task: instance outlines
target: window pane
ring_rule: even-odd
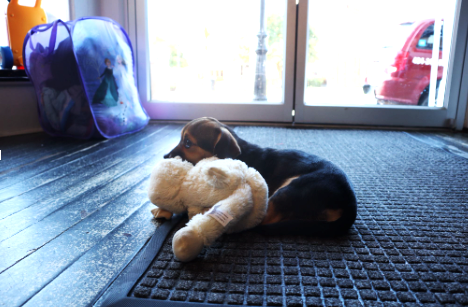
[[[69,1],[61,0],[60,1],[54,0],[42,0],[41,7],[45,10],[49,23],[59,18],[65,21],[69,21]],[[6,20],[2,20],[0,23],[0,46],[9,46],[7,32]],[[3,19],[6,13],[8,4],[7,1],[0,1],[0,11]],[[19,3],[21,5],[30,6],[34,6],[36,0],[20,0]]]
[[[194,0],[162,1],[148,1],[148,35],[151,71],[151,101],[178,102],[223,102],[227,103],[246,102],[254,102],[283,103],[283,84],[286,31],[286,0],[264,0],[265,30],[262,36],[261,27],[261,0],[242,0],[238,1],[214,0],[192,1]],[[266,81],[257,78],[257,86],[267,89],[264,95],[254,93],[256,74],[262,73],[263,67]],[[259,53],[266,51],[265,60],[256,54],[257,48]],[[268,35],[264,39],[264,49],[259,43],[264,34]]]
[[[331,1],[309,0],[309,24],[306,76],[305,105],[342,105],[357,106],[383,104],[387,105],[422,106],[442,107],[443,102],[456,3],[456,0],[439,1],[435,0],[398,0],[386,1],[364,0],[343,0]],[[322,12],[334,12],[332,18]]]

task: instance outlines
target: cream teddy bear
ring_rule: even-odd
[[[177,158],[161,160],[154,168],[150,178],[148,193],[151,202],[157,206],[152,212],[155,218],[163,218],[170,219],[173,213],[177,214],[187,212],[190,219],[186,226],[179,230],[174,236],[172,245],[175,256],[182,261],[189,261],[195,258],[201,251],[204,246],[209,246],[224,233],[230,233],[239,232],[257,226],[262,221],[266,214],[268,197],[268,187],[262,176],[254,169],[249,167],[241,161],[229,159],[220,159],[213,157],[202,160],[195,165],[176,157]]]

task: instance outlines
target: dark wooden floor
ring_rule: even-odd
[[[153,221],[149,212],[151,207],[146,192],[147,180],[153,165],[171,148],[179,141],[181,125],[153,125],[138,133],[111,140],[87,141],[53,138],[41,133],[0,139],[2,158],[0,162],[0,306],[88,306],[112,278],[132,259],[154,232],[157,226]]]
[[[0,306],[88,306],[99,296],[109,283],[136,254],[153,234],[157,226],[149,212],[152,205],[148,201],[146,190],[149,174],[154,164],[179,141],[182,125],[151,124],[141,132],[115,139],[84,141],[50,137],[42,133],[0,139],[0,149],[2,153],[0,164]],[[454,139],[448,134],[443,136]]]

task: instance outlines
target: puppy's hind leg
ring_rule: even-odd
[[[284,219],[282,215],[275,209],[275,203],[271,199],[268,201],[268,205],[267,212],[265,217],[261,223],[261,225],[264,225],[276,223],[281,221]]]
[[[326,236],[344,234],[351,226],[356,218],[357,204],[353,189],[340,176],[332,179],[329,173],[326,182],[321,178],[315,178],[313,174],[306,174],[290,182],[290,184],[279,189],[273,194],[269,201],[269,212],[261,225],[255,229],[265,234],[323,235]]]

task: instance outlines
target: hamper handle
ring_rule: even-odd
[[[55,20],[52,29],[51,36],[49,44],[49,52],[53,52],[53,51],[55,48],[56,41],[57,37],[58,25],[59,20]]]
[[[52,27],[52,29],[49,42],[49,53],[52,53],[55,47],[57,37],[58,25],[59,22],[63,22],[61,20],[58,20],[54,21],[51,27]],[[37,32],[41,32],[46,30],[50,28],[50,26],[42,30],[37,30],[37,27],[30,30],[30,33],[33,34]],[[29,39],[29,45],[31,49],[31,50],[35,50],[33,43],[31,39]],[[43,26],[45,25],[40,25]]]

